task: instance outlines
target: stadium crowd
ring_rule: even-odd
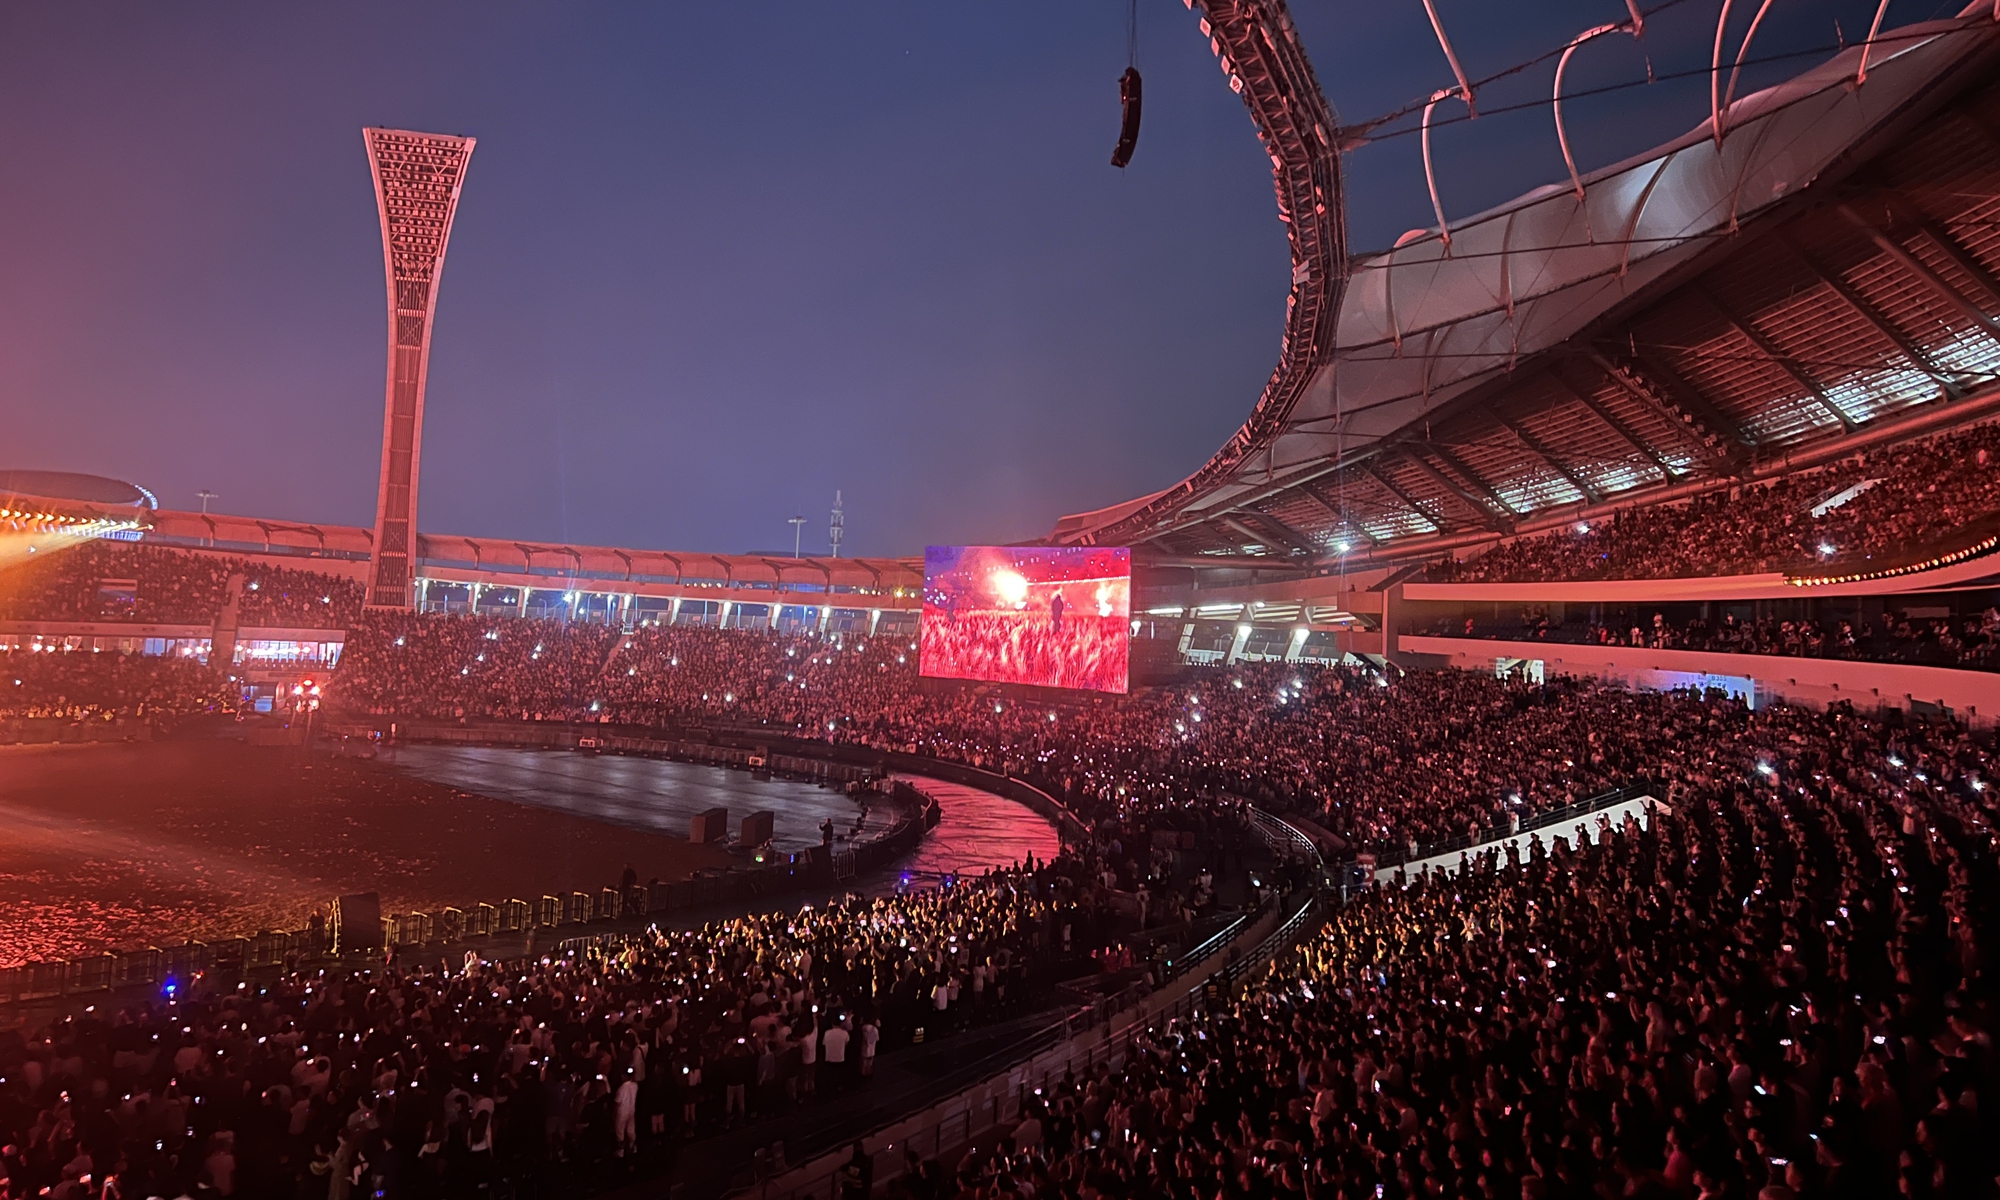
[[[96,539],[35,557],[0,574],[0,619],[48,621],[70,620],[213,626],[228,599],[231,577],[242,576],[238,625],[299,628],[342,628],[359,614],[363,595],[360,582],[312,570],[279,566],[223,554]]]
[[[1585,644],[1895,662],[1983,670],[2000,669],[2000,608],[1990,607],[1975,617],[1925,617],[1885,610],[1873,623],[1859,617],[1839,617],[1828,620],[1763,618],[1745,620],[1727,612],[1713,621],[1697,615],[1677,624],[1662,613],[1624,612],[1615,617],[1569,621],[1552,619],[1545,610],[1530,607],[1514,622],[1447,619],[1411,631],[1439,636],[1493,638]]]
[[[0,651],[0,723],[27,720],[60,720],[68,722],[133,721],[166,728],[188,717],[225,710],[235,702],[235,688],[196,659],[55,649],[38,650],[24,647]],[[0,724],[0,740],[7,740],[6,726]]]
[[[1043,704],[920,683],[911,639],[362,613],[327,692],[336,711],[428,720],[562,720],[654,727],[751,729],[1000,768],[1046,787],[1094,827],[1088,845],[965,886],[603,941],[568,955],[451,968],[403,962],[358,975],[291,972],[277,983],[0,1032],[0,1196],[435,1197],[644,1153],[865,1080],[875,1052],[1029,1005],[1067,970],[1126,963],[1104,894],[1142,889],[1186,916],[1203,892],[1167,879],[1161,832],[1212,849],[1242,835],[1242,801],[1308,818],[1345,851],[1401,857],[1641,781],[1665,802],[1646,829],[1607,830],[1596,847],[1544,828],[1532,853],[1472,862],[1462,874],[1363,890],[1264,980],[1136,1038],[1122,1059],[1051,1081],[1011,1137],[939,1164],[916,1161],[892,1188],[917,1200],[1593,1198],[1744,1200],[2000,1197],[2000,1065],[1986,927],[2000,918],[2000,812],[1992,744],[1959,726],[1772,705],[1753,711],[1718,694],[1630,692],[1577,680],[1254,663],[1192,670],[1174,687]],[[1980,665],[2000,628],[1997,612],[1968,629],[1720,622],[1598,621],[1567,630],[1595,641],[1837,655],[1876,642]],[[187,662],[109,655],[8,652],[19,713],[192,712],[214,678]],[[1988,446],[1960,439],[1949,448],[1985,478]],[[1886,477],[1827,516],[1898,486]],[[1941,506],[1978,500],[1948,487]]]
[[[1779,572],[1797,575],[1876,570],[1958,550],[1996,531],[1993,518],[2000,513],[2000,426],[1986,425],[1857,455],[1820,469],[1712,493],[1678,504],[1621,509],[1613,518],[1513,540],[1466,560],[1448,559],[1426,568],[1429,582],[1457,583],[1666,578]]]
[[[1048,1004],[1050,983],[1092,967],[1123,929],[1102,907],[1092,854],[1067,854],[935,890],[717,921],[696,929],[597,939],[581,948],[521,961],[386,965],[360,974],[297,970],[254,988],[198,989],[106,1013],[90,1007],[42,1028],[0,1031],[0,1197],[183,1196],[390,1198],[485,1194],[503,1176],[523,1195],[574,1190],[576,1171],[646,1151],[655,1167],[681,1141],[867,1083],[878,1052]]]
[[[902,1194],[1310,1197],[1314,1200],[1639,1197],[1760,1200],[1994,1196],[2000,1163],[1990,927],[2000,905],[2000,809],[1988,788],[1993,755],[1953,726],[1902,728],[1781,706],[1753,714],[1730,701],[1660,698],[1660,706],[1705,710],[1671,760],[1673,806],[1592,846],[1537,842],[1529,855],[1488,856],[1463,873],[1365,893],[1244,996],[1135,1038],[1122,1063],[1061,1080],[1007,1141],[949,1165],[921,1164],[896,1185]]]
[[[449,720],[475,716],[596,721],[647,726],[747,727],[1005,769],[1045,788],[1090,819],[1231,795],[1309,817],[1349,848],[1394,856],[1600,794],[1639,774],[1682,732],[1633,721],[1637,700],[1620,690],[1564,679],[1542,687],[1467,673],[1384,674],[1368,668],[1305,669],[1278,663],[1198,671],[1186,686],[1056,706],[1009,702],[985,691],[923,689],[907,640],[802,637],[681,627],[645,629],[627,637],[596,627],[501,619],[370,615],[351,632],[330,699],[381,715]]]

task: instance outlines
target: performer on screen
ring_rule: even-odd
[[[1053,632],[1060,633],[1062,628],[1063,618],[1066,606],[1061,591],[1057,590],[1052,596],[1050,603],[1050,609]]]

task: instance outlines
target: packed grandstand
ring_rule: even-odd
[[[469,939],[351,950],[313,933],[257,972],[40,998],[0,1021],[0,1196],[489,1197],[743,1191],[772,1197],[1237,1200],[1990,1197],[2000,1193],[2000,1006],[1985,935],[2000,922],[2000,441],[1986,352],[2000,343],[1994,23],[1977,10],[1902,34],[1864,88],[1858,46],[1654,154],[1455,227],[1352,264],[1326,216],[1338,165],[1294,30],[1258,6],[1207,5],[1213,38],[1268,142],[1296,259],[1285,359],[1240,437],[1180,486],[1059,525],[1052,542],[1134,545],[1132,689],[1108,695],[930,680],[881,567],[737,557],[699,579],[664,552],[596,550],[594,574],[491,561],[416,554],[413,605],[363,604],[364,534],[261,522],[262,547],[163,514],[0,570],[0,742],[236,736],[269,729],[316,753],[283,689],[313,679],[322,745],[557,734],[579,749],[625,737],[921,768],[1035,793],[1063,825],[1060,855],[871,895],[828,884],[805,906],[753,897],[731,915],[578,934],[515,954]],[[1721,162],[1726,133],[1744,157],[1734,191],[1703,175],[1666,231],[1620,181]],[[1570,209],[1594,202],[1633,236],[1561,260]],[[253,660],[235,639],[251,628],[338,651],[282,670]],[[1544,255],[1551,290],[1517,296],[1496,258]],[[1029,1079],[1046,1031],[1082,1052]],[[1389,283],[1416,272],[1436,289],[1400,308]],[[1831,659],[1835,683],[1815,685],[1802,659]],[[1477,350],[1430,354],[1461,329]]]
[[[964,887],[609,941],[579,958],[452,970],[398,966],[341,979],[302,969],[258,990],[65,1020],[0,1047],[13,1096],[4,1165],[17,1195],[113,1171],[141,1196],[223,1180],[246,1195],[278,1195],[333,1172],[392,1180],[531,1178],[545,1163],[612,1161],[792,1109],[814,1088],[867,1087],[873,1055],[1047,1001],[1049,982],[1128,936],[1102,909],[1113,891],[1156,888],[1158,905],[1191,919],[1215,898],[1178,881],[1148,831],[1198,826],[1212,852],[1239,841],[1245,803],[1319,831],[1332,856],[1392,864],[1633,784],[1661,802],[1651,818],[1582,844],[1563,827],[1457,875],[1359,891],[1242,994],[1137,1034],[1124,1058],[1051,1083],[1004,1141],[944,1162],[913,1162],[897,1186],[927,1196],[991,1187],[1111,1194],[1511,1195],[1658,1194],[1985,1194],[1995,1173],[1984,1128],[1993,1012],[1982,931],[1995,916],[1996,754],[1988,735],[1952,721],[1604,685],[1380,665],[1232,664],[1189,669],[1172,683],[1087,702],[924,687],[907,640],[427,614],[357,615],[328,691],[334,711],[397,722],[581,722],[656,729],[750,728],[1000,770],[1048,790],[1090,827],[1063,857]],[[172,719],[233,706],[224,676],[198,661],[75,650],[8,652],[13,686],[80,721],[113,712]],[[201,553],[113,547],[168,596],[215,595],[217,565]]]

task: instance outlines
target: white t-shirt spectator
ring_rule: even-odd
[[[826,1032],[823,1039],[825,1061],[831,1064],[839,1064],[844,1063],[848,1046],[851,1036],[842,1026],[835,1025]]]

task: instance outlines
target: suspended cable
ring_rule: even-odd
[[[1430,103],[1429,98],[1406,112],[1402,110],[1372,121],[1342,127],[1342,147],[1350,148],[1422,133],[1416,125],[1377,133],[1359,133],[1411,113],[1421,113],[1423,106]],[[1715,68],[1704,66],[1594,87],[1566,95],[1565,100],[1580,99],[1654,84],[1711,75]],[[1741,66],[1750,67],[1839,52],[1847,47],[1838,45],[1823,45],[1804,49],[1777,53],[1743,61]],[[1553,99],[1544,97],[1483,110],[1487,116],[1536,109],[1550,105]],[[1910,32],[1895,31],[1874,40],[1877,45],[1930,39],[1940,35],[1934,30]],[[1471,118],[1449,117],[1433,122],[1433,128],[1462,123]],[[1544,57],[1560,57],[1560,50]]]

